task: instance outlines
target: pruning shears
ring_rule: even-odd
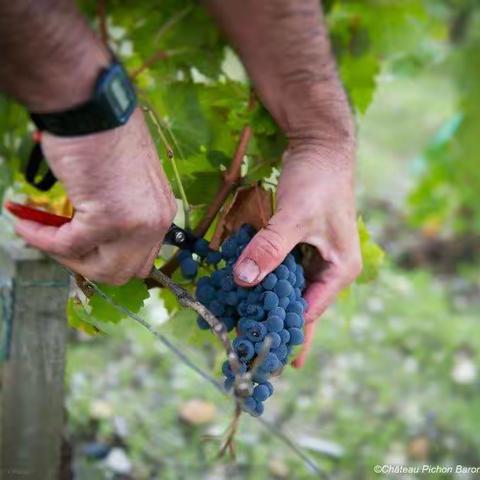
[[[15,202],[7,201],[5,207],[9,212],[18,218],[33,221],[47,226],[60,227],[72,221],[72,217],[62,216]],[[198,237],[189,231],[185,230],[173,223],[170,227],[165,236],[163,244],[172,245],[182,249],[191,249]]]

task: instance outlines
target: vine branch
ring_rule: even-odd
[[[161,60],[165,59],[169,57],[168,53],[162,50],[159,50],[153,54],[147,59],[146,59],[142,65],[132,72],[131,72],[130,76],[133,80],[134,79],[139,76],[142,72],[149,68],[158,61]]]
[[[209,206],[203,218],[195,229],[194,233],[199,236],[204,236],[229,195],[240,180],[241,176],[241,168],[252,134],[251,126],[247,124],[242,129],[232,161],[229,167],[223,176],[223,182]],[[248,112],[253,109],[255,102],[255,96],[251,91],[248,104]]]
[[[108,46],[109,38],[106,15],[106,0],[97,0],[97,15],[99,26],[100,35],[101,39],[105,46]]]

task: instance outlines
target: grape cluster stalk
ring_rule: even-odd
[[[211,250],[208,243],[204,238],[196,240],[192,250],[181,250],[177,255],[182,275],[188,279],[196,278],[201,263],[213,267],[213,273],[198,279],[196,283],[196,298],[221,321],[229,332],[236,330],[236,335],[233,341],[233,347],[240,361],[240,374],[251,372],[254,388],[250,395],[243,399],[242,405],[244,410],[254,416],[260,416],[264,410],[264,402],[274,393],[274,388],[270,380],[272,376],[279,375],[289,359],[294,347],[303,343],[304,314],[307,304],[302,295],[305,285],[304,271],[294,252],[288,254],[284,261],[257,286],[250,288],[241,287],[236,284],[233,277],[233,267],[238,258],[255,233],[254,229],[248,225],[243,225],[239,230],[227,238],[223,243],[220,251]],[[222,372],[225,377],[224,385],[227,391],[233,389],[235,382],[235,376],[228,361],[224,361]],[[200,329],[209,329],[210,325],[200,316],[197,320]]]

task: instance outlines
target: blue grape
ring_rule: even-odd
[[[281,361],[285,359],[287,357],[288,353],[287,347],[285,344],[281,344],[278,348],[272,351],[271,353],[275,355],[278,360]]]
[[[271,332],[280,332],[284,327],[284,321],[278,316],[273,315],[268,317],[265,323],[268,331]]]
[[[263,340],[267,332],[267,329],[263,323],[258,322],[254,322],[254,323],[248,326],[245,330],[245,334],[248,339],[252,342],[258,342]]]
[[[247,361],[251,360],[253,357],[255,352],[254,347],[252,342],[244,337],[237,337],[233,342],[233,346],[240,360]]]
[[[263,414],[264,410],[264,406],[262,402],[257,402],[255,410],[254,416],[260,416]]]
[[[220,252],[216,251],[210,251],[207,255],[205,260],[207,264],[214,265],[218,264],[222,258],[222,256]]]
[[[262,307],[258,305],[256,305],[248,304],[246,308],[247,315],[256,320],[262,320],[264,316],[264,311]]]
[[[251,396],[248,397],[244,399],[243,408],[250,413],[254,414],[257,407],[257,401]]]
[[[253,305],[257,303],[261,295],[253,291],[249,291],[246,297],[246,299],[247,303]]]
[[[306,310],[308,306],[308,303],[302,296],[298,301],[303,305],[304,309],[304,311]]]
[[[279,280],[276,285],[274,289],[274,291],[280,298],[288,296],[292,293],[293,289],[291,285],[288,281],[289,280]]]
[[[238,322],[237,324],[240,334],[242,334],[243,335],[246,329],[256,321],[251,318],[247,317],[241,317]]]
[[[198,278],[196,283],[197,289],[206,285],[210,285],[210,279],[208,276],[204,276],[200,278]]]
[[[234,289],[235,285],[232,274],[226,274],[222,279],[220,283],[222,290],[226,291],[230,291]]]
[[[212,300],[213,300],[216,294],[216,291],[214,287],[209,284],[204,284],[206,285],[201,284],[203,285],[197,287],[196,296],[196,297],[203,305],[207,304]]]
[[[224,388],[227,392],[231,390],[234,385],[235,381],[235,379],[230,377],[227,377],[224,381]]]
[[[229,332],[234,329],[235,325],[236,327],[236,322],[235,318],[231,317],[223,317],[222,320],[228,332]]]
[[[296,281],[296,277],[295,272],[290,271],[288,279],[289,283],[293,286],[294,286]]]
[[[288,328],[299,328],[301,327],[303,323],[302,319],[299,314],[292,312],[290,312],[286,314],[285,325]]]
[[[264,384],[260,384],[256,386],[255,387],[253,391],[253,398],[258,402],[263,402],[271,396],[271,394],[269,388]]]
[[[268,353],[265,358],[261,365],[261,369],[269,373],[274,371],[278,369],[280,366],[279,358],[273,353]]]
[[[274,316],[272,315],[278,316],[284,320],[286,316],[286,312],[285,309],[279,306],[280,307],[276,307],[269,312],[269,316]]]
[[[278,333],[281,339],[281,342],[284,344],[288,343],[290,340],[290,333],[285,328]]]
[[[279,307],[286,309],[290,303],[290,299],[287,297],[281,297],[279,301]]]
[[[246,301],[240,301],[238,305],[237,306],[237,311],[240,316],[246,316],[248,315],[247,308],[248,310],[248,305]]]
[[[238,248],[238,245],[235,239],[230,237],[230,238],[226,239],[222,245],[221,250],[224,257],[227,258],[235,257],[237,248]]]
[[[210,250],[209,246],[208,241],[202,238],[200,238],[195,241],[193,248],[193,251],[201,257],[203,258],[204,257],[208,254]]]
[[[263,306],[266,311],[269,311],[277,307],[279,303],[279,298],[277,294],[271,291],[268,291],[263,294]]]
[[[300,289],[300,288],[295,287],[294,289],[295,293],[295,295],[298,301],[302,296],[302,293]]]
[[[238,326],[240,334],[245,335],[247,330],[256,324],[257,322],[251,318],[247,317],[243,317],[238,321]]]
[[[214,286],[219,287],[221,286],[221,282],[225,274],[223,271],[224,270],[217,270],[211,274],[211,282]]]
[[[275,349],[279,347],[281,343],[282,343],[281,338],[278,333],[274,332],[269,332],[265,337],[265,341],[268,337],[270,340],[270,349]]]
[[[303,315],[304,311],[304,307],[302,303],[298,300],[297,300],[294,302],[290,303],[288,307],[287,308],[287,312],[290,312],[295,313],[299,315]]]
[[[208,308],[211,312],[211,313],[217,317],[221,316],[225,313],[225,308],[223,304],[217,300],[212,300],[209,304]]]
[[[273,290],[278,280],[277,276],[273,273],[269,273],[261,283],[262,287],[266,290]]]
[[[282,262],[291,272],[295,272],[297,268],[297,264],[293,255],[290,252],[290,255],[289,253],[283,262]]]
[[[256,343],[255,344],[254,349],[255,347],[255,352],[257,355],[263,352],[265,345],[264,341],[260,341]]]
[[[223,362],[222,367],[222,372],[226,377],[230,377],[233,378],[234,376],[230,363],[227,360]],[[242,374],[246,373],[247,369],[246,363],[240,362],[240,366],[239,369],[241,374]]]
[[[290,271],[289,270],[285,265],[279,265],[274,271],[275,275],[277,276],[278,280],[285,280],[289,278]]]
[[[270,393],[269,396],[271,396],[273,394],[274,390],[273,385],[268,381],[265,382],[260,384],[261,385],[263,385],[267,387]]]
[[[269,377],[270,376],[268,372],[265,372],[259,369],[254,373],[254,374],[252,378],[253,381],[257,383],[264,383],[268,381]]]
[[[296,297],[294,289],[292,287],[292,289],[288,297],[290,301],[290,303],[292,303],[296,301],[297,299],[297,297]]]
[[[196,275],[198,271],[198,265],[192,257],[188,257],[183,259],[180,261],[180,266],[181,272],[184,277],[188,279],[194,278]]]
[[[177,260],[180,262],[188,258],[192,258],[192,254],[189,250],[185,249],[178,252],[177,256]]]
[[[288,330],[290,334],[290,345],[299,345],[303,343],[304,339],[304,335],[301,329],[297,328],[290,328]]]
[[[255,232],[253,228],[251,226],[247,225],[243,225],[239,230],[237,235],[237,239],[238,243],[243,244],[244,244],[248,243],[251,239]]]
[[[237,293],[239,300],[246,299],[246,298],[248,294],[248,289],[242,287],[238,287],[236,291],[237,291]]]
[[[237,305],[238,301],[238,296],[236,292],[235,291],[231,291],[226,293],[224,299],[224,303],[227,305],[233,306]]]
[[[200,316],[198,316],[197,319],[197,325],[201,330],[205,330],[210,329],[210,325]]]

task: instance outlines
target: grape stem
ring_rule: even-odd
[[[153,267],[148,278],[153,280],[164,287],[168,288],[175,296],[181,306],[192,309],[202,317],[209,325],[213,333],[222,344],[227,354],[227,360],[235,376],[235,397],[244,398],[251,394],[253,387],[251,377],[248,373],[242,374],[240,370],[240,362],[236,353],[228,337],[228,333],[224,324],[220,321],[203,305],[194,299],[188,291],[176,283],[159,269]]]

